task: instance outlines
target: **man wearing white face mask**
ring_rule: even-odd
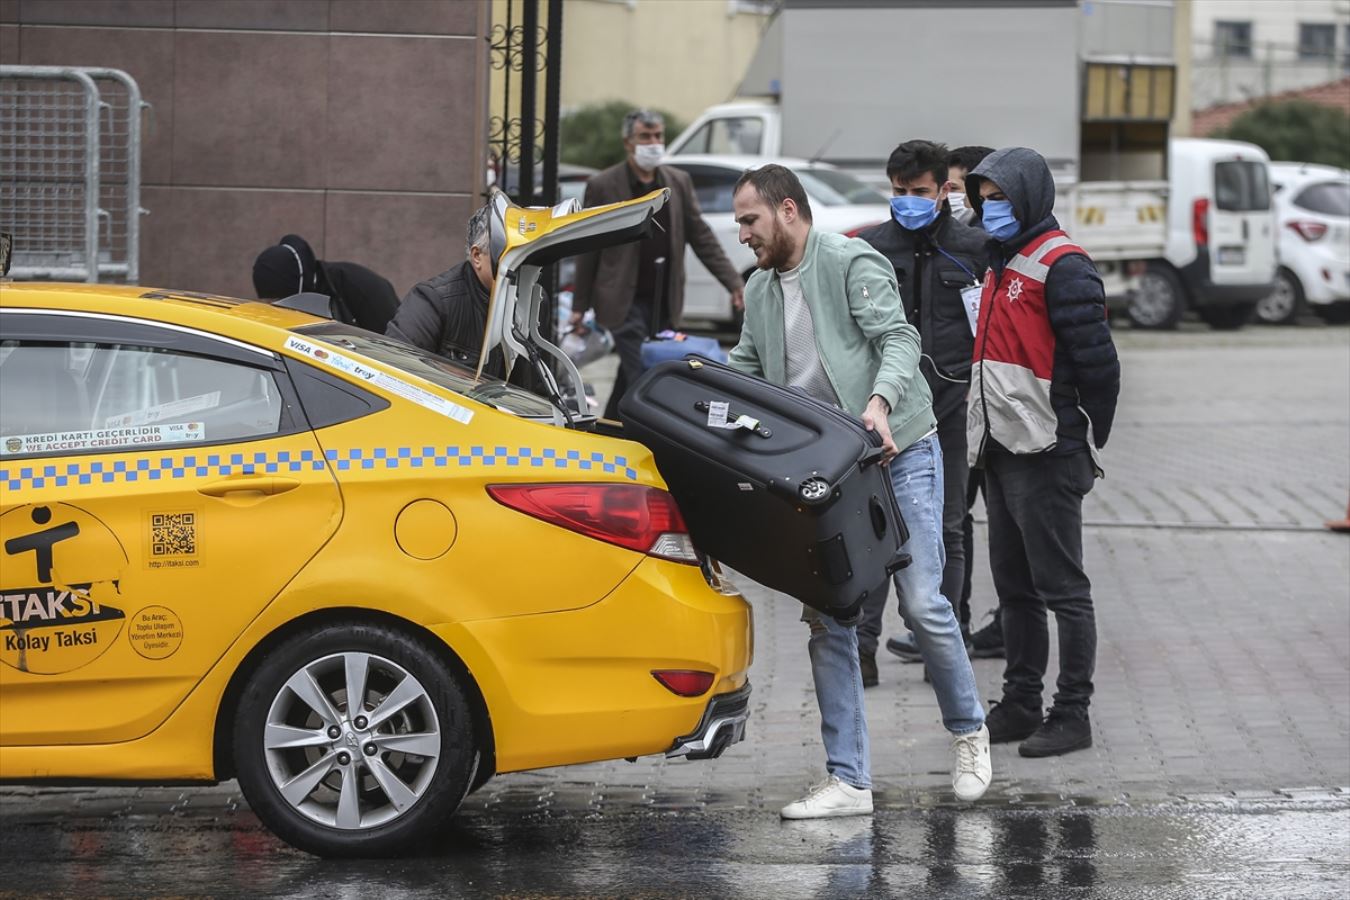
[[[642,241],[623,244],[578,257],[572,319],[573,326],[579,323],[587,310],[594,309],[597,321],[613,334],[621,368],[605,410],[606,418],[616,419],[618,400],[641,372],[641,345],[655,323],[658,329],[678,325],[683,307],[685,243],[689,244],[709,271],[727,288],[737,309],[742,306],[743,281],[703,218],[690,177],[679,169],[659,165],[664,155],[664,121],[659,113],[639,108],[625,116],[622,135],[627,159],[593,176],[587,183],[583,206],[592,207],[629,200],[666,187],[671,191],[669,202],[657,213],[654,233]]]
[[[892,219],[863,231],[858,235],[886,257],[894,268],[907,321],[919,330],[921,341],[920,368],[930,388],[942,457],[942,540],[945,556],[941,580],[942,595],[951,603],[965,639],[970,639],[970,609],[960,603],[966,567],[962,522],[967,509],[966,408],[975,321],[965,303],[978,295],[978,285],[986,270],[991,241],[985,232],[959,223],[949,209],[948,152],[944,145],[915,139],[899,145],[887,161],[887,175],[893,187]],[[857,630],[865,686],[878,680],[875,656],[887,600],[886,592],[878,592],[864,604],[864,617]],[[920,643],[912,633],[888,640],[887,649],[909,662],[923,659]]]
[[[993,152],[993,148],[975,145],[954,148],[949,152],[947,178],[950,188],[948,200],[953,218],[962,224],[979,227],[980,223],[976,221],[974,212],[966,196],[965,177],[987,156]]]

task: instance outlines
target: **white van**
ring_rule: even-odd
[[[1168,235],[1165,258],[1151,261],[1126,309],[1136,326],[1147,328],[1174,328],[1187,307],[1193,307],[1204,321],[1216,329],[1238,329],[1249,319],[1256,304],[1273,290],[1276,268],[1275,232],[1267,154],[1256,145],[1234,141],[1199,139],[1172,139],[1169,146]]]

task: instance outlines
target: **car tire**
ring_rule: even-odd
[[[1324,323],[1336,325],[1350,323],[1350,302],[1336,302],[1334,303],[1317,305],[1312,307],[1314,312]]]
[[[429,641],[386,625],[346,621],[329,623],[291,637],[270,650],[242,692],[234,720],[233,747],[237,776],[244,796],[263,823],[287,843],[314,854],[329,857],[383,857],[403,852],[437,834],[465,797],[475,772],[476,745],[471,712],[463,689]],[[358,708],[347,703],[348,694],[360,691],[364,698]]]
[[[1239,329],[1252,318],[1255,304],[1249,303],[1221,306],[1201,307],[1198,311],[1200,318],[1213,329],[1223,331]]]
[[[1275,287],[1271,294],[1259,301],[1255,308],[1255,321],[1263,324],[1276,325],[1284,325],[1293,324],[1298,313],[1302,309],[1304,299],[1302,287],[1295,273],[1282,267],[1276,272]]]
[[[1152,330],[1175,330],[1187,304],[1185,290],[1178,275],[1167,264],[1150,262],[1140,279],[1138,288],[1131,294],[1126,309],[1127,315],[1135,327]]]

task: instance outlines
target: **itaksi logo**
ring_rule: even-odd
[[[0,516],[0,543],[4,552],[0,578],[0,662],[30,674],[56,674],[76,669],[96,659],[116,640],[126,618],[120,606],[120,578],[127,565],[127,554],[114,533],[95,516],[68,503],[22,506]]]

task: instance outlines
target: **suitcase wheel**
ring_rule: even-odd
[[[804,480],[798,488],[799,497],[804,502],[812,505],[824,502],[831,496],[831,485],[825,479],[817,477],[811,477]]]

